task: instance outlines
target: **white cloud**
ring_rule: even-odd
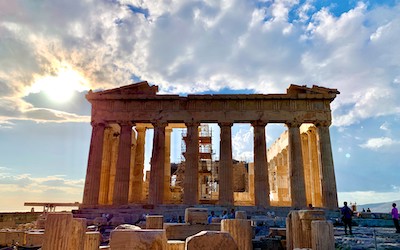
[[[253,135],[254,135],[253,131],[253,127],[241,125],[241,126],[237,132],[237,133],[233,134],[232,139],[232,150],[233,158],[237,160],[251,162],[253,162]]]
[[[365,148],[376,150],[386,147],[390,147],[395,145],[400,144],[400,141],[396,141],[391,139],[392,138],[385,137],[381,137],[379,138],[372,138],[368,139],[366,143],[360,145],[360,147]]]
[[[305,84],[317,84],[338,89],[341,93],[333,104],[335,126],[347,126],[371,117],[400,113],[398,96],[400,92],[395,83],[398,78],[398,69],[400,48],[396,45],[400,35],[400,4],[391,8],[371,7],[360,1],[357,6],[339,16],[334,16],[328,8],[317,10],[312,1],[285,0],[257,6],[251,1],[186,1],[178,0],[170,2],[125,0],[117,1],[70,1],[58,0],[37,2],[31,1],[14,4],[1,4],[0,17],[0,80],[0,95],[11,101],[9,106],[0,103],[0,111],[6,109],[6,114],[0,113],[4,120],[24,116],[18,110],[25,104],[19,101],[34,82],[36,76],[54,75],[62,65],[70,65],[71,69],[82,75],[92,88],[108,88],[131,83],[132,75],[159,85],[161,92],[195,92],[207,90],[218,90],[225,86],[234,89],[249,88],[261,93],[282,93],[290,83]],[[128,4],[143,9],[148,15],[131,11]],[[296,15],[289,18],[289,13],[294,10]]]

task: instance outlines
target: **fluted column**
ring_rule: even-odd
[[[129,196],[128,201],[129,203],[133,203],[135,194],[137,191],[134,186],[135,168],[136,154],[137,140],[137,136],[135,132],[133,130],[131,134],[132,134],[131,139],[132,137],[131,150],[130,169],[129,189]]]
[[[219,204],[224,205],[233,205],[234,201],[233,182],[233,169],[232,154],[232,150],[231,129],[232,123],[222,122],[224,123],[219,123],[220,129],[220,154],[219,177]]]
[[[319,141],[319,147],[321,163],[321,173],[322,181],[321,179],[322,191],[322,195],[323,207],[331,209],[336,209],[338,206],[336,183],[334,169],[330,136],[329,128],[330,122],[325,122],[323,123],[317,123],[317,133]]]
[[[116,168],[116,172],[114,186],[113,205],[124,205],[128,204],[129,186],[130,168],[131,146],[132,140],[131,135],[132,137],[132,124],[125,122],[120,123],[121,131],[119,143],[117,164]]]
[[[199,123],[193,122],[190,123],[186,123],[187,129],[187,134],[185,144],[186,142],[186,150],[185,157],[186,161],[185,164],[184,191],[183,203],[189,205],[194,205],[198,203],[198,174],[199,152],[199,133],[198,129]]]
[[[302,133],[301,135],[302,147],[302,155],[303,159],[304,175],[305,184],[306,196],[307,204],[311,204],[315,206],[312,199],[312,185],[313,183],[311,177],[311,171],[309,153],[308,151],[309,149],[308,135],[306,133]]]
[[[293,122],[291,123],[287,123],[288,129],[288,148],[289,168],[290,188],[290,192],[292,204],[291,206],[294,208],[301,208],[306,207],[307,204],[305,191],[304,168],[303,166],[302,151],[300,133],[299,126],[302,124]]]
[[[168,203],[171,199],[171,188],[170,190],[171,182],[171,163],[170,159],[171,149],[171,136],[172,128],[166,126],[165,131],[165,155],[164,180],[164,202]]]
[[[108,195],[110,179],[111,159],[111,153],[112,143],[113,131],[112,127],[106,127],[104,133],[103,153],[103,157],[101,171],[100,185],[99,196],[99,204],[104,205],[108,204]]]
[[[266,122],[257,121],[252,123],[252,125],[254,128],[254,171],[255,205],[258,206],[266,207],[270,206],[270,199],[269,195],[270,191],[268,173],[268,167],[266,151],[266,143],[265,130]]]
[[[102,160],[103,148],[104,135],[105,125],[103,122],[97,123],[92,121],[92,131],[87,170],[84,190],[83,201],[83,205],[97,205],[99,200],[100,179],[101,173]]]
[[[107,204],[113,204],[114,190],[116,175],[117,164],[118,158],[118,153],[120,138],[120,126],[118,126],[118,129],[115,129],[113,135],[111,144],[111,163],[109,175],[110,175],[109,181],[108,202]]]
[[[134,203],[138,203],[142,201],[143,199],[143,180],[144,176],[143,172],[144,168],[145,146],[145,140],[146,128],[144,127],[140,127],[136,126],[137,136],[135,156],[135,163],[133,173],[133,179],[132,186],[134,192],[132,194],[132,202]]]
[[[157,122],[153,124],[154,128],[153,147],[152,155],[151,160],[150,179],[149,188],[149,204],[162,204],[164,199],[164,186],[165,152],[165,127],[167,126],[167,122]]]
[[[315,207],[321,207],[323,206],[322,202],[321,189],[321,179],[320,175],[321,163],[320,163],[318,151],[319,151],[319,147],[317,144],[316,132],[316,128],[314,127],[310,127],[308,131],[307,131],[309,143],[309,151],[310,157],[309,155],[311,171],[312,187],[312,202]]]

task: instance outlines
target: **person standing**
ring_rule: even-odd
[[[349,232],[351,236],[352,234],[352,221],[353,211],[347,206],[347,202],[345,200],[344,205],[341,209],[342,219],[342,220],[344,224],[345,229],[345,233],[347,236],[347,227],[349,227]]]
[[[393,207],[391,213],[394,224],[396,229],[396,233],[400,233],[399,218],[398,209],[396,207],[396,203],[393,203],[392,206]]]

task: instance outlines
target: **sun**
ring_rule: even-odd
[[[73,96],[76,91],[82,91],[87,89],[87,82],[85,78],[78,72],[69,67],[60,68],[56,75],[50,75],[42,77],[36,77],[36,80],[32,87],[31,92],[42,92],[46,94],[50,100],[61,103],[69,101]]]

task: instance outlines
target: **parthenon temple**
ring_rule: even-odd
[[[330,104],[339,93],[336,89],[332,89],[316,86],[309,87],[296,85],[290,85],[285,94],[241,94],[227,95],[219,94],[189,95],[185,96],[157,94],[159,87],[143,82],[97,92],[89,91],[86,97],[92,106],[92,132],[82,207],[121,206],[132,204],[182,204],[191,205],[202,204],[201,168],[202,148],[201,124],[216,123],[220,129],[220,136],[218,170],[218,195],[214,204],[230,206],[246,201],[249,206],[265,207],[282,206],[296,208],[304,208],[310,203],[320,208],[334,209],[338,208],[336,185],[329,129],[331,122],[331,113]],[[252,125],[254,130],[254,162],[248,164],[246,196],[237,194],[234,185],[234,160],[232,156],[232,124],[247,123]],[[181,199],[177,199],[171,186],[171,131],[175,128],[186,129],[185,140],[185,158]],[[283,123],[288,128],[275,143],[267,150],[266,135],[266,126],[273,123]],[[144,179],[145,145],[146,130],[154,130],[148,185]]]

